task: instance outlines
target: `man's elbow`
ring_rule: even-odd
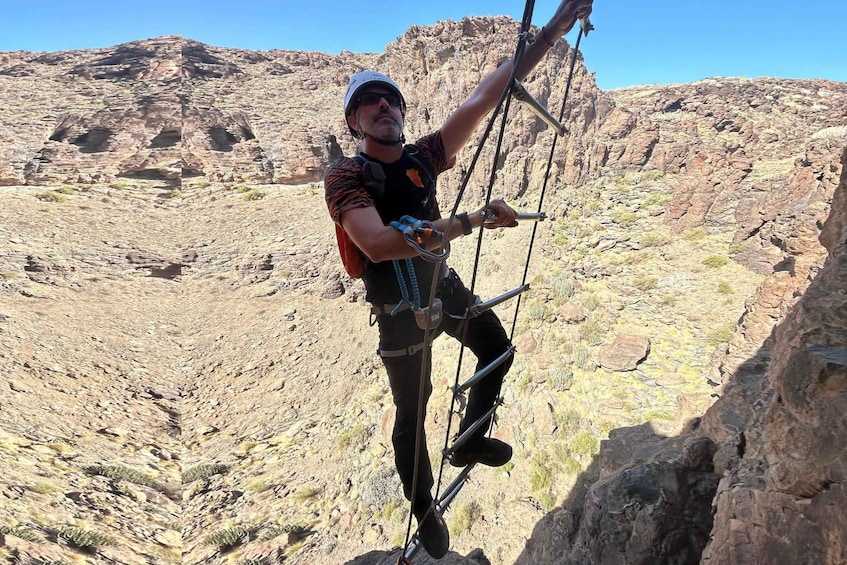
[[[369,260],[373,263],[377,263],[393,259],[385,250],[381,249],[377,246],[373,247],[370,247],[366,249],[362,249],[362,251]]]
[[[371,262],[376,263],[401,259],[409,255],[404,255],[402,250],[397,247],[396,240],[398,233],[393,228],[389,228],[388,232],[363,243],[361,250]],[[404,246],[403,249],[409,249]]]

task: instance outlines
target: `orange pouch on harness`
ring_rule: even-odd
[[[339,253],[346,271],[351,278],[359,278],[363,275],[365,266],[365,259],[362,253],[342,227],[336,224],[335,229]]]

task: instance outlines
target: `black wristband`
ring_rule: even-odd
[[[467,213],[461,213],[456,215],[456,217],[460,222],[463,231],[463,235],[468,235],[472,233],[473,229]]]

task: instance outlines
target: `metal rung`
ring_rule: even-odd
[[[411,541],[409,546],[406,550],[403,556],[406,560],[410,560],[417,552],[420,547],[420,540],[418,534],[416,533]]]
[[[476,463],[471,463],[463,469],[455,479],[447,486],[437,502],[437,507],[442,514],[448,509],[450,504],[460,491],[467,481],[471,470],[475,467]]]
[[[436,503],[436,510],[443,516],[450,504],[460,491],[467,481],[471,470],[475,467],[476,463],[472,463],[465,467],[459,474],[446,488]],[[410,560],[415,554],[421,546],[418,532],[416,531],[408,547],[403,556],[406,560]]]
[[[510,345],[506,351],[488,365],[484,367],[468,379],[465,383],[451,388],[455,394],[460,394],[472,386],[500,365],[507,359],[515,353],[516,349],[514,345]]]
[[[443,451],[443,454],[446,458],[450,456],[473,436],[476,431],[484,424],[487,425],[491,418],[495,413],[498,406],[502,405],[503,401],[502,397],[499,397],[493,406],[457,438],[456,438],[451,446]]]
[[[518,212],[515,217],[516,220],[521,221],[525,220],[538,221],[543,221],[547,217],[545,212]],[[492,209],[488,209],[485,215],[484,222],[486,224],[497,222],[498,216]]]
[[[566,127],[560,122],[539,102],[527,91],[519,81],[515,80],[514,86],[512,91],[512,95],[521,102],[528,104],[535,114],[553,128],[560,136],[564,136],[567,132]]]
[[[530,284],[525,284],[517,288],[504,294],[482,303],[471,306],[468,310],[467,318],[473,318],[501,303],[514,297],[524,292],[530,288]]]
[[[545,212],[539,212],[535,213],[529,212],[519,212],[516,216],[516,220],[520,221],[522,220],[541,221],[545,220],[547,216]]]

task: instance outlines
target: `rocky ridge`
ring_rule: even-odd
[[[411,29],[380,55],[233,51],[170,36],[87,52],[0,54],[0,92],[10,108],[0,116],[0,198],[0,361],[8,390],[2,389],[0,554],[13,559],[121,563],[390,562],[381,548],[395,546],[405,525],[390,456],[390,396],[372,352],[375,333],[363,323],[360,287],[340,271],[317,180],[330,159],[353,148],[337,109],[350,73],[369,66],[383,69],[409,88],[409,138],[437,126],[485,72],[513,50],[510,19],[468,19]],[[602,92],[579,63],[565,120],[571,130],[556,154],[539,259],[516,338],[519,352],[497,433],[517,446],[513,468],[480,472],[449,514],[457,563],[630,562],[647,559],[720,563],[790,554],[797,563],[836,563],[844,557],[843,444],[844,298],[836,290],[843,279],[845,103],[847,86],[835,82],[716,78],[693,84]],[[498,162],[498,190],[521,207],[533,206],[552,134],[531,113],[519,109],[511,116],[502,159],[485,149],[480,162]],[[480,295],[494,296],[519,267],[527,230],[496,233],[484,257]],[[540,101],[559,101],[571,52],[563,42],[526,82]],[[434,405],[446,405],[454,352],[441,342],[436,348]],[[443,207],[449,204],[471,159],[468,150],[440,183]],[[111,540],[84,545],[69,527],[108,535]],[[796,553],[787,532],[800,533],[818,550]],[[455,246],[453,263],[469,273],[471,250]],[[435,443],[447,417],[435,410],[428,423]],[[636,345],[626,358],[614,354],[623,342]],[[477,172],[471,187],[483,187],[486,174]]]

